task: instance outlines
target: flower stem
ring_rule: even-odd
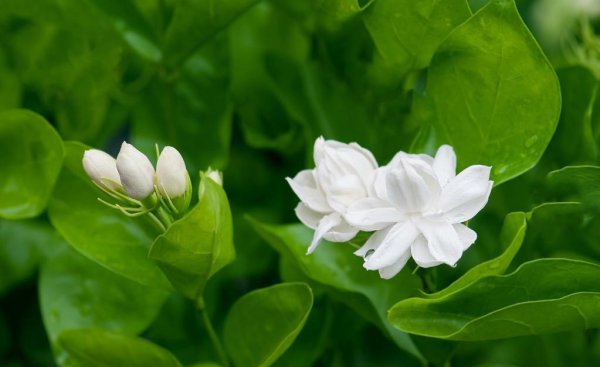
[[[230,367],[229,361],[226,354],[221,342],[214,328],[206,310],[204,306],[204,301],[201,297],[197,304],[198,309],[202,315],[203,322],[206,330],[212,343],[214,349],[218,356],[223,367]]]

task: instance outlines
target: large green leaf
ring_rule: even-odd
[[[208,0],[178,0],[173,15],[172,19],[166,31],[164,45],[164,56],[165,62],[169,65],[174,65],[184,60],[203,44],[215,36],[215,34],[227,26],[240,15],[261,0],[222,0],[218,1]]]
[[[370,319],[383,328],[392,338],[397,345],[420,359],[421,355],[408,335],[394,329],[387,321],[386,313],[389,307],[400,300],[415,295],[420,287],[419,278],[406,269],[390,280],[381,280],[377,273],[366,271],[362,266],[362,259],[352,254],[353,250],[349,245],[328,243],[324,241],[312,255],[305,255],[313,235],[313,231],[301,224],[276,226],[267,225],[252,221],[259,234],[279,253],[292,259],[310,279],[342,292],[341,300],[356,303],[351,306],[369,310],[371,315]]]
[[[118,366],[139,367],[181,367],[181,365],[170,352],[144,339],[117,334],[97,329],[67,330],[59,335],[59,344],[68,354],[71,359],[76,362],[76,366],[87,367],[114,367]]]
[[[269,366],[288,349],[302,329],[307,319],[313,304],[313,295],[310,287],[303,283],[284,283],[251,292],[239,299],[232,307],[226,320],[224,332],[224,340],[236,366],[252,367],[257,366]]]
[[[551,187],[560,194],[565,196],[569,199],[576,199],[587,206],[596,210],[600,210],[600,166],[568,166],[559,170],[553,171],[548,174],[548,181]]]
[[[0,177],[0,217],[11,219],[31,218],[40,214],[45,208],[60,171],[64,156],[63,145],[61,138],[47,121],[41,116],[26,110],[8,110],[0,113],[0,166],[2,170]]]
[[[199,203],[185,216],[176,222],[163,234],[156,238],[148,256],[157,261],[159,265],[175,289],[194,300],[200,299],[206,283],[210,277],[223,267],[233,261],[235,257],[235,249],[233,245],[233,235],[232,218],[227,197],[221,186],[208,177],[203,176],[199,187],[200,197]]]
[[[454,28],[469,18],[471,13],[466,0],[448,0],[444,1],[432,0],[417,1],[409,0],[377,0],[366,11],[363,18],[366,26],[377,48],[381,60],[377,60],[390,70],[387,74],[391,76],[398,74],[402,75],[410,71],[422,69],[428,65],[434,53],[439,45]]]
[[[433,150],[443,143],[450,143],[457,152],[459,166],[464,167],[475,164],[492,165],[492,179],[498,184],[519,175],[533,167],[542,155],[555,130],[560,110],[560,95],[558,81],[551,66],[522,21],[512,0],[493,0],[467,21],[453,31],[441,45],[434,57],[428,72],[425,93],[415,98],[412,117],[424,125],[420,138],[413,147],[416,151]]]
[[[167,295],[163,289],[148,287],[115,274],[89,260],[63,244],[63,248],[54,256],[46,261],[42,267],[39,284],[40,302],[43,318],[50,341],[55,342],[59,334],[65,330],[94,327],[135,335],[147,328],[157,315]]]
[[[107,207],[98,201],[98,196],[109,202],[113,200],[96,187],[85,173],[82,166],[82,157],[87,147],[78,143],[67,143],[65,163],[48,209],[50,219],[52,223],[71,246],[87,257],[112,271],[143,284],[170,288],[168,281],[155,263],[147,257],[149,248],[157,233],[143,218],[129,218],[118,211]]]
[[[524,264],[513,273],[503,276],[490,276],[482,278],[454,293],[434,299],[412,298],[399,302],[390,309],[389,316],[390,322],[403,331],[426,336],[454,340],[486,340],[570,330],[581,330],[600,326],[600,316],[597,309],[600,299],[600,265],[580,261],[563,259],[539,259]]]

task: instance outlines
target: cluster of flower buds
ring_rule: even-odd
[[[305,225],[315,230],[315,235],[307,253],[313,252],[322,238],[334,242],[346,242],[354,238],[360,231],[373,232],[368,241],[354,253],[364,258],[364,267],[369,270],[378,270],[381,277],[387,279],[396,275],[412,256],[418,266],[426,268],[442,264],[454,266],[467,248],[476,241],[477,234],[463,223],[475,216],[487,203],[493,184],[489,179],[491,167],[479,165],[470,166],[456,175],[456,157],[452,147],[445,145],[439,148],[435,157],[424,154],[408,154],[400,151],[386,166],[379,167],[372,153],[355,143],[348,144],[317,138],[314,148],[315,169],[301,171],[292,179],[287,179],[291,187],[301,200],[296,209],[297,216]]]
[[[96,149],[86,150],[83,157],[83,168],[94,183],[103,191],[117,201],[117,203],[109,203],[99,198],[101,202],[110,207],[116,209],[129,216],[134,217],[147,215],[162,231],[166,230],[174,220],[182,216],[187,210],[190,204],[192,193],[191,181],[184,161],[181,155],[175,148],[167,146],[159,154],[157,146],[157,159],[156,170],[146,155],[137,150],[133,145],[123,142],[119,153],[116,159],[104,152]]]

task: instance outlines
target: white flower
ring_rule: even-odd
[[[130,197],[135,199],[142,200],[148,197],[154,190],[154,168],[152,164],[146,156],[134,147],[126,142],[123,142],[119,153],[116,160],[117,169],[123,186]]]
[[[109,190],[123,190],[118,172],[115,159],[108,154],[100,150],[95,149],[85,150],[82,161],[83,167],[88,176],[98,185]]]
[[[158,189],[161,195],[173,199],[184,195],[188,189],[188,183],[189,177],[184,160],[180,153],[174,147],[166,146],[162,151],[158,159],[156,167],[156,178]]]
[[[316,230],[312,242],[307,252],[309,254],[313,252],[322,238],[334,242],[342,242],[349,241],[358,233],[358,229],[351,226],[342,218],[348,207],[358,200],[363,199],[371,195],[377,167],[377,163],[371,152],[354,143],[346,144],[331,140],[325,140],[321,137],[315,141],[314,150],[315,169],[301,171],[292,179],[286,178],[291,187],[301,200],[295,210],[298,217],[305,225]]]
[[[450,146],[445,145],[439,148],[435,158],[425,155],[413,155],[399,152],[388,165],[379,170],[374,185],[374,195],[354,202],[348,209],[345,215],[346,221],[352,226],[362,230],[376,231],[363,246],[355,254],[365,258],[364,267],[369,270],[378,270],[382,278],[389,279],[399,272],[411,256],[420,267],[432,267],[443,263],[453,266],[477,237],[475,232],[462,224],[477,214],[487,203],[493,184],[489,179],[490,167],[479,165],[470,166],[456,176],[456,157],[453,150]]]

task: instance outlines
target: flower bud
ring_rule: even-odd
[[[185,194],[188,188],[187,182],[189,178],[185,163],[180,153],[173,147],[167,146],[162,151],[158,159],[156,170],[156,178],[158,189],[161,195],[173,199],[181,196]]]
[[[117,168],[115,159],[108,154],[100,150],[95,149],[85,150],[82,161],[83,167],[90,179],[100,186],[106,189],[115,191],[123,189]]]
[[[126,142],[123,142],[121,149],[117,157],[116,162],[117,169],[123,186],[130,197],[135,199],[142,200],[148,197],[154,191],[154,169],[152,164],[146,156],[134,147]]]
[[[210,167],[206,172],[205,170],[205,175],[221,186],[223,185],[223,175],[221,171],[217,170],[212,170]]]

